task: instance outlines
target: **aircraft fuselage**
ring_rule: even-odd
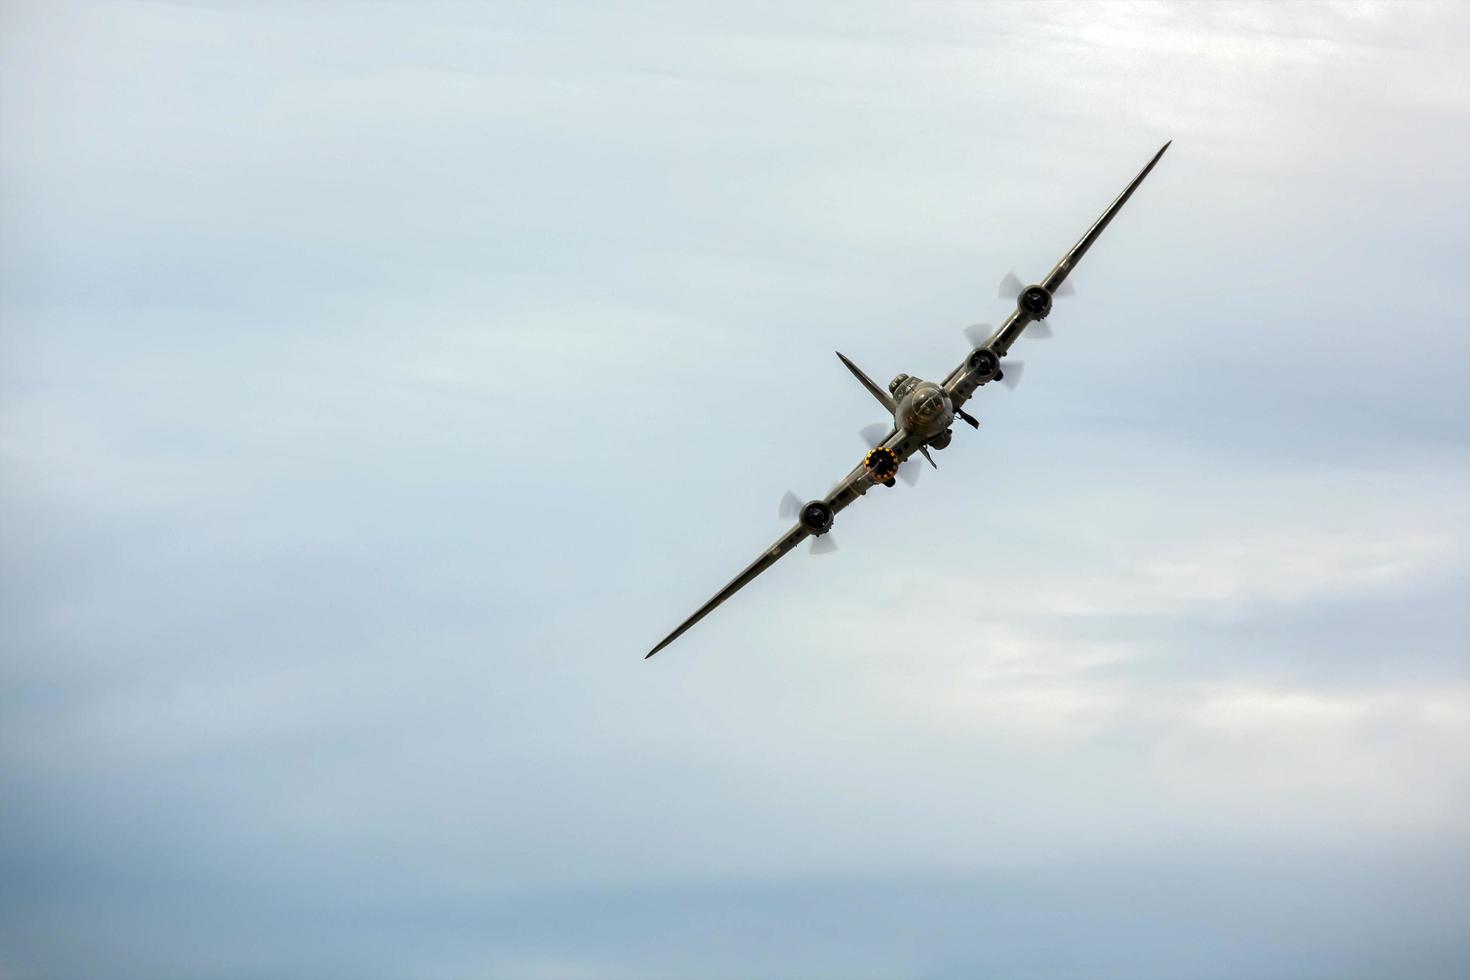
[[[955,417],[951,398],[939,384],[900,374],[890,386],[895,404],[895,427],[920,443],[949,429]]]

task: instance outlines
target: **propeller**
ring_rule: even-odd
[[[888,423],[875,423],[859,429],[859,435],[866,446],[871,449],[879,446],[892,429],[892,425]]]
[[[983,348],[989,340],[993,332],[992,325],[985,323],[976,323],[965,327],[963,333],[973,348]]]
[[[779,507],[779,516],[784,520],[798,520],[805,503],[793,491],[787,491],[781,499]],[[838,550],[838,546],[830,531],[825,534],[812,536],[809,552],[816,555],[829,554]]]
[[[999,284],[998,297],[1014,302],[1018,299],[1025,285],[1013,271],[1009,271]]]
[[[1013,302],[1017,301],[1025,286],[1017,275],[1013,271],[1007,273],[1000,283],[998,289],[999,297]],[[1035,339],[1051,339],[1053,335],[1052,330],[1045,320],[1030,322],[1025,331],[1025,336]],[[1053,297],[1060,298],[1076,295],[1073,284],[1065,278],[1052,293]],[[966,330],[966,336],[970,338],[974,346],[982,346],[983,342],[975,339],[970,332],[981,325],[977,325]]]
[[[877,448],[889,434],[892,430],[892,425],[888,423],[875,423],[861,428],[859,434],[867,448]],[[899,465],[896,476],[909,486],[915,485],[920,471],[919,467],[910,465],[912,457]]]
[[[1006,274],[999,285],[998,292],[999,298],[1015,301],[1026,286],[1012,270]],[[1053,297],[1070,297],[1075,295],[1074,285],[1068,280],[1064,279],[1052,292]]]
[[[984,323],[976,323],[964,328],[963,333],[974,348],[982,348],[989,340],[993,332],[991,325]],[[1001,383],[1011,389],[1016,387],[1023,371],[1024,363],[1019,361],[1002,361]],[[1026,336],[1049,338],[1053,335],[1045,321],[1033,321],[1026,327]]]
[[[1022,376],[1024,368],[1024,361],[1004,361],[1002,367],[1000,382],[1010,390],[1015,390]]]

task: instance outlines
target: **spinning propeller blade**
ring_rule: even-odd
[[[859,429],[859,434],[865,445],[870,449],[878,447],[892,428],[891,424],[881,423],[875,423]]]
[[[992,325],[984,323],[977,323],[967,326],[963,331],[966,338],[974,348],[984,347],[993,332]]]
[[[1025,286],[1014,272],[1009,272],[1001,281],[998,292],[1000,297],[1014,302],[1018,299]],[[1037,339],[1049,339],[1054,335],[1045,320],[1031,322],[1026,328],[1025,335]],[[1064,279],[1058,286],[1052,295],[1057,298],[1074,296],[1075,291],[1071,282]],[[972,340],[974,346],[981,346],[983,342]],[[972,328],[967,328],[966,336],[970,337]]]
[[[797,520],[800,516],[804,503],[793,491],[788,491],[781,499],[779,510],[780,517],[784,520]],[[819,536],[813,536],[809,553],[818,555],[830,553],[837,550],[837,545],[829,530],[827,533]]]
[[[1022,377],[1025,362],[1008,360],[1003,362],[1000,382],[1009,389],[1014,391]]]
[[[998,293],[999,298],[1015,301],[1026,286],[1013,271],[1007,273],[999,284]]]

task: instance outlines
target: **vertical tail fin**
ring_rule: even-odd
[[[886,411],[892,416],[896,410],[895,402],[889,394],[879,387],[869,378],[851,361],[840,352],[836,352],[837,356],[848,369],[879,403],[883,405]]]

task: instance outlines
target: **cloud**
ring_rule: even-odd
[[[1467,483],[1465,155],[1465,10],[1431,5],[754,7],[741,9],[72,3],[7,7],[1,32],[0,413],[0,974],[141,976],[1213,976],[1461,976],[1470,957],[1449,916],[1465,899]],[[942,375],[965,351],[961,325],[1006,314],[993,283],[1047,268],[1158,144],[1174,137],[1171,154],[1085,262],[1048,343],[1022,341],[1026,383],[976,398],[980,432],[961,431],[918,487],[873,494],[839,518],[836,556],[792,555],[650,663],[646,648],[777,536],[781,492],[819,493],[854,462],[874,407],[829,355],[838,347],[875,375]]]

